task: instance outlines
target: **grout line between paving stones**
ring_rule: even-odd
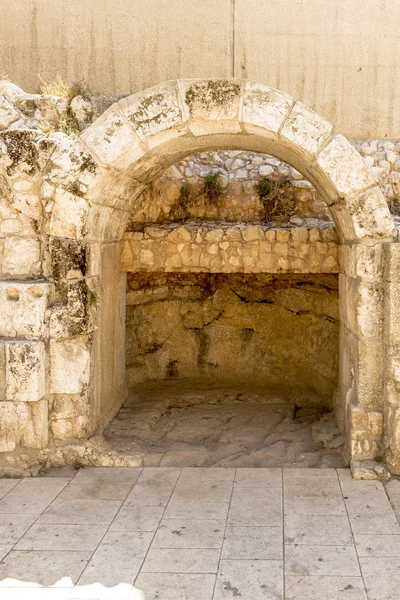
[[[344,494],[340,479],[336,468],[336,472],[340,489],[342,494],[342,498],[345,508],[348,521],[353,542],[353,546],[355,550],[356,555],[360,573],[364,588],[365,593],[368,599],[369,598],[368,593],[361,566],[360,559],[358,552],[353,530]]]
[[[217,567],[212,595],[211,600],[213,600],[215,596],[218,575],[220,568],[222,553],[224,543],[226,535],[229,519],[229,514],[230,512],[232,499],[235,483],[237,472],[237,468],[234,468],[234,475],[232,481],[232,487],[229,502],[228,510],[225,519],[225,525],[219,557]]]
[[[162,520],[164,517],[165,512],[168,506],[172,496],[181,477],[183,469],[180,467],[180,473],[174,485],[170,495],[166,503],[158,524],[154,532],[149,545],[142,560],[137,574],[131,586],[134,587],[135,583],[141,572],[142,567],[147,557]],[[144,472],[144,468],[142,472]]]
[[[66,486],[70,483],[70,481],[64,485],[64,486],[59,492],[53,499],[39,515],[35,516],[35,520],[32,524],[16,542],[12,547],[8,553],[4,556],[2,560],[4,560],[10,553],[24,536],[31,530],[33,526],[37,524],[38,519],[49,507],[59,496],[64,490]],[[25,479],[21,479],[16,486],[13,487],[2,499],[2,500],[13,490],[17,489],[18,485],[22,483]],[[5,514],[18,514],[16,513],[2,513]],[[26,514],[31,514],[29,513],[20,513],[21,515]]]

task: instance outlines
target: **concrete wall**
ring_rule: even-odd
[[[29,91],[37,89],[41,78],[48,80],[59,74],[70,82],[85,79],[93,93],[127,93],[146,88],[167,79],[182,77],[247,77],[292,93],[336,125],[341,133],[354,138],[378,137],[390,139],[400,138],[400,113],[396,106],[400,93],[400,72],[397,65],[400,48],[400,2],[394,0],[222,0],[0,0],[0,73]]]

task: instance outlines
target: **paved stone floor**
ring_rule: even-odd
[[[0,600],[55,600],[78,599],[163,600],[398,600],[400,596],[400,531],[396,516],[400,503],[399,481],[392,481],[387,486],[375,481],[354,481],[347,469],[159,468],[104,468],[98,467],[73,472],[67,469],[52,472],[42,477],[21,480],[0,479]]]

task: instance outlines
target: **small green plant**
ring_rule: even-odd
[[[211,173],[205,176],[203,182],[203,187],[202,192],[206,199],[210,203],[218,203],[221,197],[223,189],[220,180],[220,174],[217,172]]]
[[[263,177],[256,183],[255,187],[256,191],[259,196],[261,200],[271,195],[274,190],[275,190],[276,186],[276,182],[272,180],[265,177]]]
[[[192,190],[190,185],[186,182],[181,185],[179,197],[179,202],[182,207],[190,207],[192,203]]]
[[[93,306],[97,306],[98,298],[96,292],[92,291],[89,291],[88,297],[89,305]]]
[[[171,209],[170,214],[173,219],[184,220],[188,218],[189,216],[190,209],[193,205],[194,201],[193,192],[192,188],[188,182],[184,182],[180,188],[179,196],[172,206]]]
[[[287,221],[296,214],[296,197],[295,190],[289,179],[285,178],[274,180],[263,177],[256,183],[255,188],[263,207],[263,220],[267,222],[274,221],[278,221],[283,222]]]

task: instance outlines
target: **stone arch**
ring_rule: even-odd
[[[336,407],[339,425],[346,435],[348,458],[360,460],[381,456],[383,451],[384,354],[386,347],[383,312],[385,288],[383,256],[395,235],[394,225],[385,200],[371,171],[351,144],[324,119],[287,94],[253,82],[240,80],[182,80],[168,82],[125,98],[114,104],[77,138],[64,136],[58,141],[43,170],[44,185],[53,186],[51,212],[46,233],[49,237],[52,276],[56,283],[56,302],[51,310],[49,333],[49,381],[46,385],[53,402],[64,402],[69,394],[85,395],[89,408],[84,417],[84,435],[88,435],[108,422],[118,409],[124,394],[124,376],[119,349],[121,345],[123,306],[119,269],[120,241],[130,214],[144,188],[158,172],[185,156],[206,149],[239,149],[268,153],[288,163],[303,174],[316,188],[331,210],[340,239],[341,359]]]

